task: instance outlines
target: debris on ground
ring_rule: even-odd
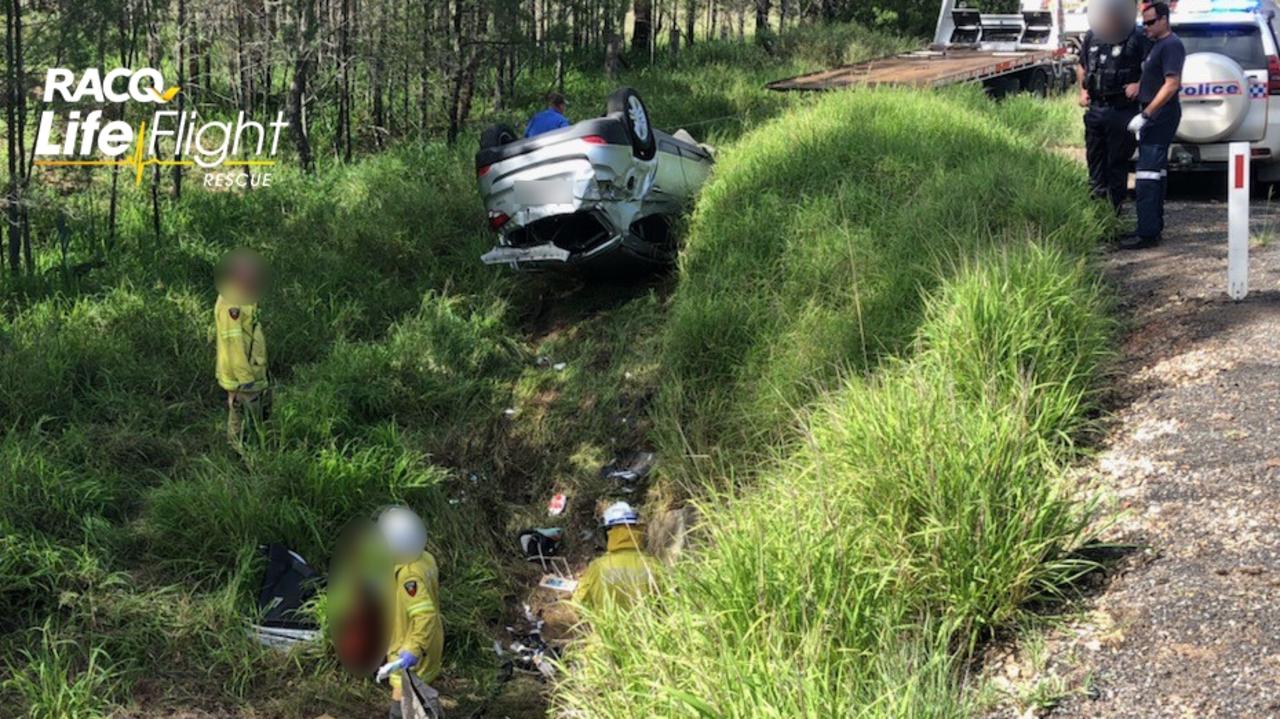
[[[555,664],[559,661],[561,648],[545,640],[541,634],[545,623],[540,612],[535,614],[527,604],[523,604],[524,622],[522,626],[507,626],[506,630],[511,639],[505,646],[500,642],[494,641],[494,651],[502,661],[507,679],[512,671],[536,676],[545,681],[555,677]]]
[[[579,583],[575,580],[553,574],[547,574],[542,577],[538,586],[557,591],[572,594],[576,589]]]
[[[567,496],[563,493],[556,493],[549,501],[547,507],[548,514],[554,517],[562,514],[567,504]]]
[[[529,561],[541,561],[559,554],[559,548],[563,533],[562,528],[532,528],[522,531],[518,536],[518,541],[525,558]]]
[[[319,587],[323,585],[323,577],[298,554],[279,544],[268,544],[258,547],[267,564],[260,586],[257,601],[259,623],[250,625],[250,634],[264,645],[283,650],[318,640],[321,635],[320,629],[302,607],[314,597]]]

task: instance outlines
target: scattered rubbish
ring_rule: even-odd
[[[504,668],[536,676],[545,681],[555,677],[555,663],[559,660],[560,648],[545,641],[541,633],[545,623],[540,614],[535,615],[526,603],[524,609],[525,620],[529,626],[521,629],[511,626],[505,627],[512,640],[505,647],[498,641],[494,641],[494,650],[498,657],[505,660]]]
[[[503,414],[507,417],[513,417],[517,414],[517,410],[514,408],[508,408],[503,410]]]
[[[303,611],[303,606],[315,596],[318,586],[323,585],[323,578],[301,556],[278,543],[258,547],[268,560],[257,599],[259,623],[251,625],[251,634],[262,644],[276,648],[287,649],[295,645],[314,641],[320,638],[320,630],[312,618]]]
[[[572,594],[576,589],[578,584],[576,580],[570,579],[552,574],[547,574],[542,577],[539,583],[540,587],[546,588],[558,591]]]
[[[628,371],[624,373],[624,378],[628,380],[632,379],[633,377],[633,373],[629,371]]]
[[[567,503],[567,496],[563,493],[558,493],[552,497],[547,506],[548,512],[551,516],[558,516],[563,513]]]
[[[525,557],[529,561],[544,561],[547,557],[557,556],[559,552],[559,544],[564,531],[560,528],[533,528],[522,531],[517,537]]]
[[[257,641],[266,646],[284,651],[288,650],[295,646],[315,642],[321,638],[321,633],[319,629],[305,630],[294,630],[258,625],[251,625],[251,634]]]
[[[642,451],[620,456],[612,461],[601,469],[601,475],[605,480],[618,481],[627,484],[633,484],[647,477],[651,470],[656,456],[653,452]],[[623,491],[634,491],[634,488],[628,488]]]
[[[400,670],[401,686],[407,686],[410,690],[403,692],[400,704],[400,715],[405,719],[439,719],[443,714],[439,700],[439,693],[433,688],[428,685],[414,672],[406,670]]]
[[[553,369],[558,372],[563,370],[567,367],[567,363],[563,362],[560,362],[553,365]]]
[[[535,365],[540,367],[547,366],[550,362],[550,358],[543,356],[538,356],[535,360]]]

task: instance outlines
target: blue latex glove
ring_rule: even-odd
[[[402,669],[409,669],[416,665],[419,661],[418,657],[406,650],[401,650],[399,653],[399,662]]]

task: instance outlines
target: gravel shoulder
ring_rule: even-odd
[[[997,648],[983,663],[995,689],[1006,696],[994,715],[1032,717],[1280,717],[1280,436],[1280,236],[1280,203],[1253,201],[1250,294],[1240,303],[1226,297],[1226,207],[1217,176],[1171,188],[1165,243],[1148,251],[1110,251],[1102,259],[1106,274],[1115,285],[1128,326],[1121,349],[1109,431],[1084,479],[1102,490],[1105,508],[1120,518],[1103,532],[1104,540],[1138,546],[1109,571],[1069,623],[1014,647]]]

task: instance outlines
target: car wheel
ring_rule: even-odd
[[[487,149],[500,146],[514,142],[517,138],[515,131],[509,126],[505,124],[496,124],[486,127],[482,132],[480,138],[480,149]]]
[[[624,87],[618,89],[608,97],[605,114],[618,116],[622,121],[632,145],[634,155],[638,158],[644,160],[652,159],[656,152],[656,139],[647,109],[637,92],[630,88]]]

